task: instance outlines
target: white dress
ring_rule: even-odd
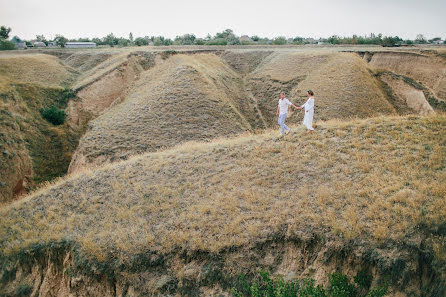
[[[314,130],[312,126],[312,124],[314,113],[314,98],[310,97],[305,104],[304,103],[301,107],[305,109],[305,114],[304,118],[303,123],[309,131],[310,130]]]

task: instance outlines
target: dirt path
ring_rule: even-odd
[[[262,125],[263,125],[263,128],[267,128],[268,126],[266,121],[258,105],[258,101],[257,100],[254,96],[247,84],[246,80],[246,76],[244,77],[243,78],[243,82],[245,89],[246,94],[247,94],[250,101],[250,102],[254,103],[254,107],[258,115]]]

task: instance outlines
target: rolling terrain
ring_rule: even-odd
[[[240,272],[252,276],[261,268],[290,279],[314,278],[318,284],[326,285],[328,272],[339,271],[351,277],[361,268],[373,275],[373,284],[389,283],[390,296],[443,296],[446,292],[445,206],[446,124],[446,60],[442,49],[407,48],[401,49],[326,47],[140,47],[120,49],[14,51],[0,56],[0,296],[15,296],[27,292],[32,296],[228,296]],[[288,120],[293,133],[279,139],[275,114],[278,95],[283,90],[295,105],[303,105],[308,88],[315,92],[315,134],[304,134],[301,112],[290,112]],[[66,111],[67,117],[63,125],[55,126],[42,117],[40,109],[53,105]]]
[[[318,126],[318,134],[305,134],[302,128],[285,138],[277,139],[274,131],[214,141],[208,144],[191,143],[161,152],[150,153],[64,179],[21,200],[0,211],[1,265],[5,268],[2,279],[11,280],[2,292],[13,292],[18,284],[27,284],[42,295],[59,295],[72,292],[78,295],[131,295],[135,296],[176,293],[193,296],[227,291],[239,272],[250,273],[261,267],[283,274],[293,273],[299,278],[309,276],[324,284],[327,270],[339,270],[348,274],[357,267],[366,267],[373,272],[377,280],[390,278],[393,296],[416,293],[422,288],[431,294],[445,291],[444,219],[445,215],[445,136],[446,118],[442,116],[426,117],[411,116],[328,122]]]

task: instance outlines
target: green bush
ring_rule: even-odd
[[[320,285],[316,286],[313,279],[306,279],[299,284],[297,281],[286,281],[281,277],[272,279],[268,272],[262,271],[249,282],[245,275],[240,275],[235,285],[232,289],[233,296],[238,297],[328,297],[382,297],[386,295],[388,290],[387,286],[378,287],[371,290],[369,288],[373,277],[364,271],[358,272],[354,279],[357,286],[349,281],[348,277],[340,273],[334,273],[329,275],[329,286],[327,291]]]
[[[279,277],[275,279],[271,278],[268,272],[262,270],[257,277],[250,284],[246,279],[244,275],[240,275],[240,280],[239,289],[233,288],[232,292],[235,297],[242,297],[246,296],[255,297],[267,296],[276,297],[290,297],[297,296],[298,288],[298,283],[290,281],[291,282],[284,281],[282,277]]]
[[[57,108],[53,105],[48,108],[41,108],[40,112],[43,118],[47,120],[49,122],[55,125],[59,125],[63,124],[66,116],[65,111]]]
[[[329,290],[331,296],[336,297],[356,297],[357,295],[357,291],[355,286],[349,282],[348,278],[344,275],[339,273],[334,273],[329,276],[330,287]]]
[[[273,39],[272,43],[275,45],[283,45],[287,43],[287,39],[284,37],[277,37]]]
[[[210,40],[205,43],[208,45],[227,45],[228,43],[228,41],[226,39],[222,38],[215,38],[217,39]]]
[[[14,50],[15,48],[15,44],[12,42],[4,39],[0,39],[0,50]]]
[[[199,39],[195,39],[194,44],[197,45],[205,45],[205,40],[198,38]]]
[[[313,279],[305,279],[299,288],[298,295],[294,295],[296,296],[303,297],[325,297],[327,296],[325,291],[322,286],[319,285],[315,286],[314,281]]]
[[[145,39],[141,37],[139,37],[135,39],[134,44],[138,46],[141,46],[148,45],[148,41]]]
[[[19,286],[16,290],[16,296],[22,297],[29,296],[31,295],[33,288],[31,285],[25,284],[21,284],[23,285],[19,285]]]

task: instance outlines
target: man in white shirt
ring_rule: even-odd
[[[284,132],[287,134],[289,133],[290,129],[285,125],[285,121],[287,116],[288,110],[288,106],[291,106],[297,109],[299,108],[290,102],[286,97],[285,99],[285,94],[283,91],[280,95],[280,98],[278,102],[278,106],[276,115],[278,116],[278,123],[281,127],[281,131],[280,136],[282,136]]]

